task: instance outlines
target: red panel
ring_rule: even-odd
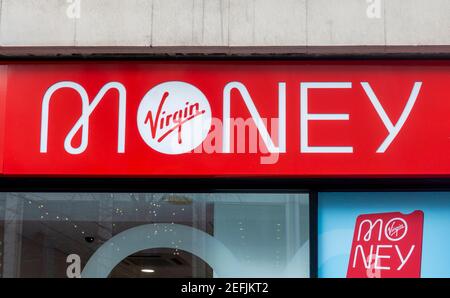
[[[344,176],[388,177],[399,176],[450,176],[450,61],[325,61],[305,62],[297,61],[137,62],[15,63],[8,66],[6,109],[6,128],[4,150],[4,175],[154,176],[233,176],[238,177],[267,176],[325,177]],[[260,116],[264,118],[278,118],[279,97],[278,83],[283,82],[286,87],[286,152],[280,154],[268,164],[263,161],[265,145],[255,152],[222,153],[222,130],[211,129],[205,141],[195,150],[201,153],[170,154],[189,147],[187,133],[195,121],[222,121],[224,109],[224,87],[231,82],[240,82],[247,90]],[[64,140],[82,114],[81,96],[72,88],[57,89],[51,98],[49,108],[47,152],[41,152],[41,127],[43,98],[51,86],[61,81],[76,83],[87,93],[90,104],[105,84],[118,81],[126,91],[126,120],[124,153],[118,153],[119,91],[114,89],[107,92],[87,119],[89,123],[86,148],[80,154],[72,154],[65,149]],[[319,114],[349,114],[349,120],[308,120],[308,146],[352,146],[353,153],[308,153],[301,150],[300,85],[308,82],[337,82],[341,88],[308,89],[308,112]],[[417,96],[411,110],[398,133],[383,153],[375,152],[390,134],[363,87],[362,82],[367,82],[392,123],[396,124],[416,86]],[[238,89],[231,90],[231,117],[250,118],[250,114]],[[137,122],[138,110],[142,100],[145,128],[148,135],[141,136]],[[214,136],[217,146],[212,154],[201,150]],[[81,128],[73,139],[72,146],[76,148],[81,141]],[[166,91],[168,96],[161,109],[157,124],[157,109]],[[200,130],[196,130],[194,143],[204,140]],[[159,84],[172,81],[185,82],[168,84],[153,88]],[[245,137],[233,142],[248,142],[250,137]],[[143,99],[149,90],[153,90],[144,103]],[[162,129],[158,124],[164,119]],[[269,126],[268,131],[276,131]],[[167,138],[160,140],[165,133]]]
[[[422,211],[417,210],[409,214],[405,215],[399,212],[359,215],[356,222],[348,268],[347,277],[354,278],[420,278],[421,268],[423,221],[424,215]]]

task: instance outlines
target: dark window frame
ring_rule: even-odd
[[[87,178],[25,177],[21,178],[15,177],[2,177],[0,181],[0,192],[7,192],[136,192],[150,192],[219,193],[245,192],[264,193],[309,193],[309,201],[310,278],[318,278],[318,204],[320,192],[364,192],[368,191],[379,192],[394,192],[417,191],[421,192],[440,191],[450,191],[450,178],[335,178],[331,179],[317,178],[312,179],[300,178],[174,178],[120,178],[116,177],[106,178]]]
[[[154,179],[150,178],[68,178],[16,177],[2,177],[0,180],[0,192],[17,192],[28,193],[32,192],[53,193],[63,193],[67,192],[74,193],[102,193],[106,192],[119,193],[158,193],[162,192],[175,193],[262,193],[286,194],[284,193],[301,194],[309,194],[309,231],[308,235],[310,239],[310,277],[316,276],[315,269],[317,267],[315,263],[311,263],[311,253],[316,249],[312,249],[311,236],[312,227],[315,227],[316,219],[311,217],[311,205],[310,192],[304,189],[268,188],[261,188],[259,179],[254,181],[251,188],[247,181],[239,179],[222,179],[168,178],[163,179],[159,178]]]

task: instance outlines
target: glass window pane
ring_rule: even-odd
[[[379,276],[375,276],[369,253],[371,247],[363,244],[357,254],[351,254],[352,247],[364,241],[364,237],[370,238],[367,242],[373,246],[373,254],[380,256],[378,268],[385,267],[394,268],[398,275],[409,266],[418,265],[419,277],[450,277],[450,258],[448,253],[450,249],[450,235],[448,231],[450,224],[450,192],[325,192],[319,193],[318,210],[318,277],[347,277],[349,266],[363,266],[368,263],[367,277],[382,277],[386,269],[379,269]],[[379,218],[393,214],[397,217],[408,217],[411,221],[407,221],[406,227],[398,222],[396,227],[401,228],[400,235],[407,234],[403,239],[415,236],[421,243],[421,252],[418,243],[406,243],[397,239],[386,241],[382,240],[392,227],[386,219],[382,224],[381,240],[378,240],[379,227],[372,218],[373,228],[371,233],[367,228],[370,223],[366,222],[366,226],[361,228],[361,224],[357,225],[357,218],[362,215],[365,219],[374,214]],[[411,225],[414,215],[420,215],[422,228],[415,228]],[[353,238],[358,235],[359,228],[361,229],[359,242]],[[362,255],[364,251],[367,262],[363,263]],[[397,229],[393,229],[393,234],[388,234],[395,238]],[[389,222],[395,226],[395,221]],[[418,256],[414,261],[416,252]],[[406,277],[410,277],[410,271]]]
[[[0,273],[5,277],[75,277],[82,271],[83,276],[104,277],[309,277],[309,199],[307,194],[211,193],[19,193],[0,193],[0,228],[2,260]]]

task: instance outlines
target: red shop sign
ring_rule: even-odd
[[[423,225],[424,215],[422,211],[417,210],[412,213],[405,215],[399,212],[372,214],[367,214],[358,216],[355,227],[353,241],[348,266],[347,277],[354,278],[361,278],[365,277],[374,278],[380,278],[384,277],[389,278],[413,278],[420,277],[422,247]]]
[[[0,155],[3,175],[159,176],[248,177],[262,176],[307,177],[363,176],[370,177],[419,176],[448,176],[450,172],[450,66],[449,61],[206,61],[133,62],[12,63],[0,66],[0,91],[2,123],[0,134]]]

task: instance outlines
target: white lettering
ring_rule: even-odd
[[[41,128],[40,151],[42,153],[47,153],[48,135],[48,129],[49,107],[50,101],[54,93],[58,90],[64,88],[71,88],[78,92],[81,98],[82,104],[82,112],[81,116],[66,136],[64,143],[64,147],[67,152],[71,154],[82,154],[86,149],[88,144],[89,126],[89,117],[104,96],[106,92],[112,89],[117,89],[119,94],[118,143],[118,153],[125,153],[125,135],[126,113],[126,89],[121,83],[115,82],[110,82],[104,85],[90,104],[88,95],[85,89],[77,83],[69,81],[63,81],[52,85],[46,92],[43,98],[41,120]],[[82,128],[81,144],[76,149],[71,144],[74,137],[80,128]]]
[[[401,262],[401,264],[397,269],[397,271],[401,270],[404,265],[405,265],[412,253],[415,247],[415,245],[412,245],[411,248],[408,253],[406,257],[407,258],[403,258],[403,257],[399,249],[398,245],[395,245],[395,247],[397,251],[399,258]]]
[[[245,86],[239,82],[230,82],[224,87],[223,94],[223,148],[223,153],[231,153],[230,138],[230,124],[231,120],[230,115],[231,91],[236,88],[240,93],[246,105],[267,148],[270,153],[284,153],[286,150],[286,84],[282,82],[278,83],[279,89],[279,121],[278,130],[279,128],[278,137],[278,147],[275,146],[259,113],[255,106],[251,97]]]
[[[67,7],[66,13],[68,18],[73,19],[79,19],[81,15],[81,0],[67,0],[67,3],[71,4]]]
[[[369,4],[366,11],[366,14],[368,18],[374,18],[378,19],[381,18],[381,0],[367,0],[368,5]]]
[[[372,232],[376,225],[377,224],[379,224],[378,239],[379,242],[381,240],[382,230],[383,221],[382,219],[378,219],[374,222],[370,221],[372,220],[366,219],[362,221],[359,226],[358,233],[357,241],[360,241],[361,231],[364,224],[367,223],[369,224],[369,228],[363,237],[364,241],[369,241],[372,237]]]
[[[377,150],[376,153],[384,153],[389,146],[397,135],[401,129],[409,115],[414,105],[420,90],[422,82],[415,82],[412,91],[405,107],[400,117],[395,125],[392,122],[387,115],[381,104],[372,89],[368,82],[361,82],[362,87],[369,98],[371,102],[389,133],[389,134]]]
[[[353,263],[353,268],[357,267],[356,266],[356,262],[358,254],[358,250],[359,250],[364,264],[364,266],[366,269],[370,268],[372,256],[373,256],[373,247],[371,244],[370,248],[370,252],[367,258],[366,257],[364,253],[364,250],[362,245],[357,245],[355,249],[355,251]]]
[[[386,248],[390,248],[393,246],[391,245],[378,245],[376,249],[375,258],[375,264],[374,268],[380,270],[390,270],[390,267],[388,267],[378,266],[381,264],[380,259],[389,259],[392,257],[389,255],[380,255],[380,249]]]
[[[66,259],[66,263],[70,263],[71,264],[67,267],[66,274],[68,278],[80,278],[81,276],[81,260],[79,255],[75,254],[69,254]]]
[[[327,146],[309,146],[308,137],[308,121],[317,120],[349,120],[349,114],[308,114],[308,89],[329,88],[351,88],[352,86],[351,82],[308,82],[306,83],[301,83],[300,86],[301,92],[300,96],[301,105],[300,109],[301,127],[301,152],[308,153],[353,153],[353,147]]]

